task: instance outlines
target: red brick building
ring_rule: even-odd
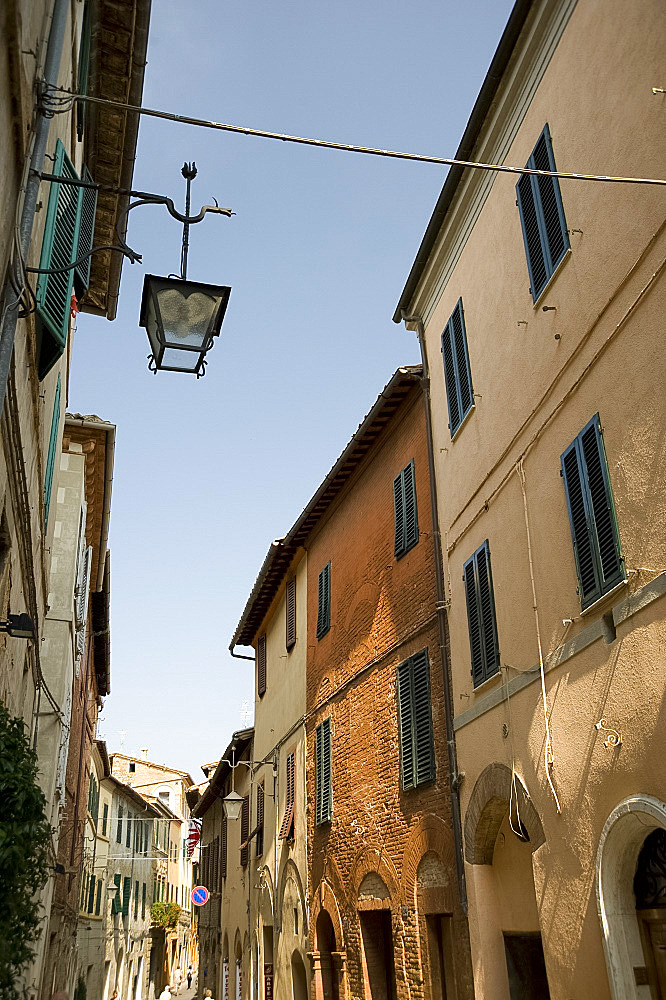
[[[392,379],[327,479],[344,484],[333,491],[308,537],[308,668],[307,672],[308,848],[314,993],[315,998],[426,998],[467,997],[473,994],[466,919],[458,898],[444,710],[444,677],[438,626],[429,474],[424,405],[418,369],[400,369]]]

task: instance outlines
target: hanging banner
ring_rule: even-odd
[[[273,1000],[273,964],[264,964],[264,1000]]]
[[[229,963],[226,958],[223,963],[223,1000],[229,1000]]]
[[[188,859],[192,857],[195,847],[199,844],[201,833],[202,820],[198,819],[190,819],[188,827],[187,844],[187,855]]]

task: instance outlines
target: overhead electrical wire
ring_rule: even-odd
[[[47,106],[52,99],[60,107],[51,109],[53,113],[69,110],[72,102],[77,101],[117,108],[143,115],[194,126],[316,147],[376,156],[449,166],[455,166],[520,175],[526,174],[564,179],[598,182],[666,186],[666,179],[620,176],[561,171],[552,171],[444,157],[395,151],[304,137],[206,120],[128,104],[114,100],[81,95],[67,89],[51,87],[44,90],[42,97]],[[64,94],[65,98],[55,97],[54,94]]]

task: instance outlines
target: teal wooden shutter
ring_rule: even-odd
[[[36,312],[38,323],[39,345],[38,374],[41,381],[63,353],[70,324],[71,301],[74,279],[73,268],[60,273],[38,275],[36,292]],[[82,196],[80,188],[52,181],[50,189],[39,268],[44,269],[62,268],[76,261],[75,251],[78,246],[81,217]],[[62,141],[57,141],[53,174],[72,179],[79,178],[65,151]]]
[[[516,190],[530,281],[530,289],[534,302],[538,298],[570,245],[559,185],[558,178],[523,174],[517,184]],[[548,123],[546,124],[526,165],[528,169],[556,171]]]
[[[449,429],[452,437],[471,408],[474,400],[462,300],[460,298],[442,335],[442,349],[449,418]]]
[[[94,908],[95,891],[96,883],[96,879],[94,875],[91,875],[88,890],[87,912],[92,915]]]
[[[331,718],[327,717],[316,728],[315,759],[316,812],[315,819],[317,825],[330,822],[332,817],[332,756],[331,733]]]
[[[116,886],[116,892],[113,897],[112,904],[112,914],[118,914],[122,911],[121,892],[120,894],[121,886],[121,874],[116,873],[113,878],[114,883]]]
[[[466,597],[470,643],[472,680],[475,687],[499,671],[500,662],[493,585],[488,540],[483,544],[464,565],[463,579]]]
[[[415,746],[415,784],[418,785],[435,779],[435,768],[430,687],[430,672],[427,651],[422,650],[411,658],[411,666],[413,681],[413,703]]]
[[[396,478],[393,485],[394,499],[395,530],[394,551],[398,559],[418,543],[419,537],[416,496],[414,459],[409,464]]]
[[[624,579],[624,563],[621,553],[619,534],[601,429],[599,414],[596,414],[561,456],[561,465],[567,501],[582,610],[584,610]]]
[[[428,654],[426,650],[422,650],[399,665],[397,675],[399,737],[401,782],[404,791],[435,779],[435,767]]]
[[[123,881],[122,916],[127,916],[129,912],[129,908],[131,895],[131,877],[124,877]]]
[[[92,258],[88,255],[92,249],[93,243],[98,191],[94,188],[80,188],[80,224],[78,240],[74,257],[77,261],[85,257],[74,270],[74,288],[78,301],[82,298],[89,285]],[[82,171],[82,179],[92,183],[92,176],[85,165]]]
[[[58,447],[58,435],[60,419],[61,397],[61,376],[58,372],[52,417],[44,485],[44,525],[46,530],[48,524],[56,455]]]
[[[330,629],[330,583],[331,563],[329,562],[322,570],[319,575],[318,582],[318,609],[316,635],[317,639],[321,639]]]

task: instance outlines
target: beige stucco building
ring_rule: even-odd
[[[530,176],[455,167],[449,173],[394,317],[420,336],[429,368],[439,520],[444,552],[453,692],[472,951],[477,996],[492,1000],[520,997],[632,1000],[664,997],[666,774],[664,767],[666,533],[664,520],[666,381],[663,322],[666,191],[663,187]],[[666,10],[657,0],[601,4],[592,0],[518,1],[514,9],[460,145],[459,158],[540,169],[647,178],[664,177],[663,62]],[[651,869],[657,880],[649,893],[644,874]]]

